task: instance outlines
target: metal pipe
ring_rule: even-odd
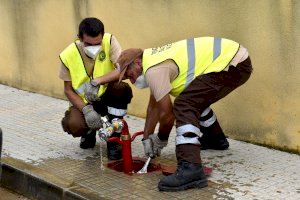
[[[124,119],[123,121],[123,126],[121,134],[122,148],[123,167],[124,173],[132,173],[133,171],[132,151],[131,148],[131,137],[129,131],[127,122]]]
[[[138,136],[143,134],[145,132],[142,131],[141,131],[134,133],[132,136],[132,137],[131,141],[135,141],[133,140]]]
[[[122,145],[122,152],[123,168],[123,172],[128,174],[133,172],[133,163],[132,159],[131,142],[131,136],[130,136],[127,122],[124,120],[122,120],[123,125],[121,134],[120,138],[114,137],[108,139],[108,141],[112,141],[117,142]]]
[[[122,154],[123,168],[123,172],[128,174],[133,173],[133,163],[132,154],[131,143],[138,135],[142,135],[143,133],[143,131],[138,132],[136,133],[131,137],[128,126],[127,122],[124,120],[122,120],[122,126],[121,124],[122,129],[120,138],[116,137],[107,138],[109,139],[106,141],[114,142],[118,142],[122,147]]]

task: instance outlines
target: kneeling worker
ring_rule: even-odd
[[[119,72],[114,66],[121,52],[121,48],[117,40],[113,35],[104,32],[104,25],[98,18],[86,18],[80,23],[78,37],[80,38],[68,46],[60,55],[62,63],[59,76],[64,82],[64,90],[65,94],[72,105],[65,113],[65,117],[62,120],[62,126],[64,131],[70,134],[74,137],[81,137],[80,147],[83,149],[92,148],[95,146],[96,138],[96,130],[102,127],[101,116],[108,116],[110,121],[114,118],[121,118],[127,113],[127,106],[130,102],[132,97],[132,92],[130,86],[126,83],[118,84]],[[107,149],[108,159],[115,160],[121,158],[121,148],[119,144],[115,142],[107,142]],[[115,133],[111,136],[120,136],[120,133]]]

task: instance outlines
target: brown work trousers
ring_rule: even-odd
[[[127,109],[127,105],[131,102],[132,96],[132,91],[128,83],[122,82],[119,85],[116,81],[112,83],[109,83],[105,93],[101,96],[101,100],[93,103],[94,110],[98,112],[102,116],[108,116],[109,120],[116,118],[122,118],[122,116],[115,116],[108,113],[107,106],[112,107],[118,109]],[[61,122],[62,124],[63,130],[74,137],[79,137],[87,133],[89,129],[85,121],[83,113],[74,106],[71,106],[65,113],[65,115]]]
[[[200,129],[199,119],[203,111],[212,104],[219,100],[227,95],[235,89],[245,83],[249,78],[252,71],[252,65],[249,56],[246,60],[240,63],[235,67],[230,65],[228,71],[223,71],[215,73],[212,73],[201,75],[195,78],[187,88],[175,99],[174,104],[174,113],[176,120],[176,128],[188,124],[192,124]]]

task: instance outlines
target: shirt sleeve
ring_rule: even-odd
[[[121,46],[118,41],[114,35],[112,35],[111,40],[110,56],[110,59],[113,64],[115,64],[116,63],[118,58],[120,55],[122,50]]]
[[[232,65],[236,67],[237,65],[238,64],[247,59],[249,55],[248,50],[246,48],[241,45],[240,46],[240,47],[238,51],[234,57],[233,58],[229,65]]]
[[[155,98],[157,102],[159,101],[166,95],[171,91],[172,87],[170,81],[170,68],[157,65],[147,70],[145,76],[151,92]]]
[[[61,61],[61,64],[59,74],[59,78],[63,80],[64,81],[71,81],[70,73],[69,71]]]

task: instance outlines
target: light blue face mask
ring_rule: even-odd
[[[149,87],[145,77],[142,73],[136,80],[134,84],[137,88],[142,89]]]

